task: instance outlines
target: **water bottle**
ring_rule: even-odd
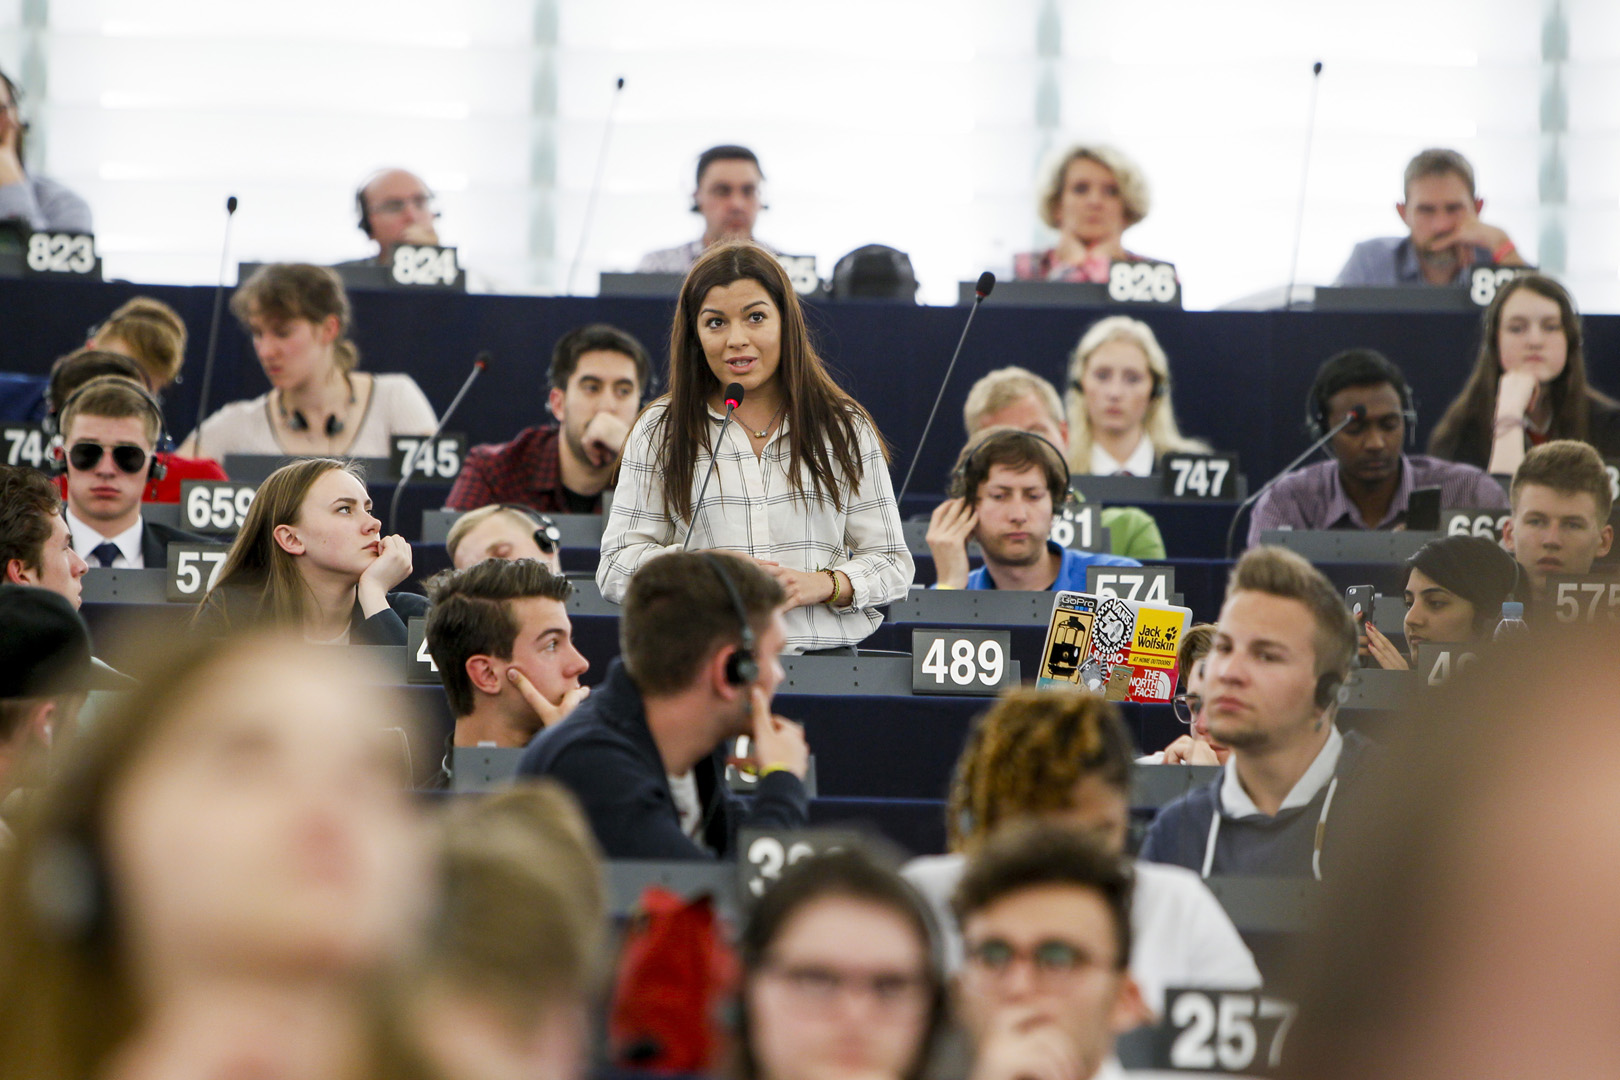
[[[1514,639],[1527,633],[1528,629],[1523,617],[1524,611],[1524,603],[1513,601],[1504,601],[1502,605],[1501,618],[1494,631],[1493,641],[1498,642]]]

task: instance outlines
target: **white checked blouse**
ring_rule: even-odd
[[[853,585],[854,596],[835,612],[824,604],[796,607],[785,615],[788,653],[850,645],[866,638],[883,620],[878,608],[904,596],[914,577],[914,562],[905,544],[891,480],[874,431],[863,418],[856,419],[863,476],[858,488],[844,487],[843,510],[795,491],[788,474],[790,446],[785,418],[757,459],[740,424],[727,425],[719,450],[715,475],[699,508],[690,550],[715,549],[734,551],[803,571],[841,570]],[[648,559],[683,547],[691,522],[672,520],[663,492],[662,467],[648,432],[668,406],[662,401],[648,407],[629,433],[622,456],[618,484],[605,528],[596,579],[604,598],[621,602],[631,574]],[[699,453],[694,470],[692,497],[694,505],[709,464],[709,453]],[[710,441],[720,429],[724,415],[711,410]],[[802,489],[812,490],[806,468]]]

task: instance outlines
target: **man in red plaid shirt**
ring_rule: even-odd
[[[447,500],[446,507],[463,512],[494,503],[519,504],[546,513],[601,513],[603,490],[607,488],[650,376],[650,362],[645,349],[634,336],[606,324],[593,324],[570,331],[556,343],[549,370],[549,409],[560,425],[525,428],[510,443],[477,445],[470,450]]]

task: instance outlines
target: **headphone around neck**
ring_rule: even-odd
[[[705,551],[701,556],[711,566],[723,585],[739,622],[741,642],[738,648],[726,661],[725,676],[728,683],[734,686],[742,686],[754,683],[758,679],[759,669],[755,653],[755,637],[744,607],[735,586],[720,559]]]
[[[158,435],[147,465],[148,482],[162,481],[167,473],[167,466],[159,460],[158,455],[170,442],[161,405],[149,391],[126,377],[115,375],[102,375],[91,379],[68,395],[54,415],[59,420],[66,417],[71,406],[88,390],[109,384],[106,380],[115,380],[139,396],[144,406],[157,423]],[[56,432],[55,444],[47,458],[45,471],[52,476],[66,475],[68,465],[65,428]]]
[[[301,433],[310,430],[310,423],[301,410],[294,409],[289,412],[279,391],[276,392],[276,401],[278,410],[284,424],[292,431]],[[328,416],[324,426],[324,433],[327,438],[334,438],[345,430],[346,425],[345,420],[335,414]],[[349,391],[348,407],[352,408],[358,401],[352,378],[345,372],[344,379]]]

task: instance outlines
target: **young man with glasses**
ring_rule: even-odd
[[[1131,952],[1131,873],[1117,856],[1080,832],[1055,826],[1028,825],[995,835],[969,864],[952,901],[963,932],[966,961],[956,980],[958,1018],[972,1041],[970,1080],[1108,1080],[1123,1075],[1113,1053],[1115,1037],[1147,1021],[1150,1014],[1126,964]]]
[[[112,376],[95,379],[80,388],[66,401],[60,418],[63,441],[61,463],[66,475],[67,507],[66,518],[74,552],[93,568],[164,568],[170,542],[202,542],[200,538],[142,518],[142,496],[154,471],[154,457],[162,420],[152,397],[128,380]]]
[[[1179,721],[1190,728],[1189,732],[1180,736],[1160,752],[1138,759],[1143,764],[1224,765],[1230,752],[1228,748],[1212,741],[1209,736],[1208,719],[1204,712],[1205,658],[1212,648],[1216,630],[1214,624],[1203,623],[1192,626],[1183,637],[1178,653],[1178,664],[1185,677],[1185,689],[1173,698],[1173,709]]]

